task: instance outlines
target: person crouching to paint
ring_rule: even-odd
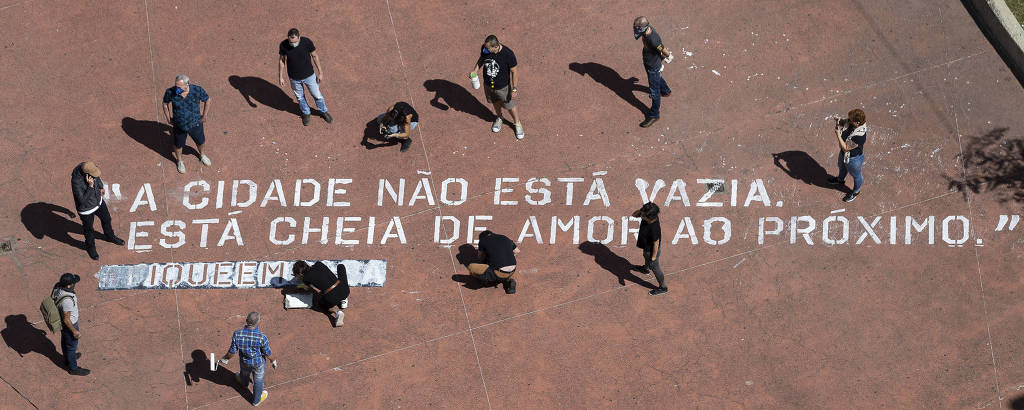
[[[843,197],[843,202],[852,202],[858,195],[863,182],[862,167],[864,160],[863,146],[865,145],[867,137],[866,116],[863,110],[859,109],[849,111],[847,120],[836,118],[835,131],[840,149],[838,160],[839,171],[837,177],[831,178],[827,181],[833,185],[844,184],[847,173],[853,176],[854,182],[853,190]]]
[[[479,280],[486,286],[496,285],[500,282],[504,287],[506,294],[514,294],[516,290],[516,281],[513,277],[516,269],[516,259],[515,255],[519,253],[519,250],[513,241],[504,235],[496,234],[488,230],[479,233],[478,257],[479,263],[469,263],[468,268],[471,275]]]
[[[418,114],[412,106],[405,102],[398,102],[388,108],[385,113],[377,117],[380,133],[386,138],[395,138],[401,140],[401,152],[407,151],[411,145],[411,131],[417,127],[419,119]]]
[[[333,321],[334,328],[343,326],[344,314],[341,309],[346,306],[350,292],[345,265],[339,263],[337,269],[337,276],[322,262],[317,262],[311,266],[303,260],[297,260],[293,266],[293,276],[302,282],[304,286],[314,290],[319,299],[319,305],[328,311]]]

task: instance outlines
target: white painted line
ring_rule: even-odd
[[[717,71],[713,69],[711,71],[717,76],[721,76],[721,74]]]
[[[432,172],[428,171],[417,170],[417,173],[421,175],[431,175],[431,173]]]
[[[607,175],[608,172],[606,171],[597,171],[592,173],[593,176],[606,175]]]
[[[845,212],[847,210],[844,208],[843,209],[839,209],[833,210],[829,213],[833,214]]]
[[[242,213],[242,211],[241,210],[237,210],[228,213],[229,216],[236,215]]]
[[[159,289],[235,289],[278,288],[297,285],[292,275],[293,260],[282,261],[232,261],[210,262],[158,263],[127,265],[103,265],[95,275],[98,281],[98,290]],[[383,287],[386,279],[386,260],[375,259],[373,260],[321,260],[334,273],[339,265],[344,264],[350,287]]]

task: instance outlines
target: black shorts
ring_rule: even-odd
[[[498,272],[496,268],[490,267],[482,274],[478,278],[482,281],[489,284],[494,283],[500,283],[508,281],[508,280],[514,272],[510,273],[502,271]],[[500,274],[505,277],[499,277],[497,273],[501,273]]]
[[[326,294],[320,296],[320,303],[322,307],[326,309],[335,306],[340,306],[343,300],[347,299],[350,293],[349,287],[347,283],[339,283],[336,287]]]
[[[174,146],[179,149],[184,147],[186,143],[186,137],[190,135],[195,143],[202,146],[205,142],[205,136],[202,121],[200,123],[188,130],[185,130],[174,127],[172,132],[174,140]]]

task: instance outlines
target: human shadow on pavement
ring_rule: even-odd
[[[0,334],[7,346],[16,351],[22,357],[30,353],[37,353],[49,359],[59,367],[64,367],[64,361],[62,357],[58,352],[55,346],[46,335],[46,331],[36,328],[29,322],[24,314],[17,314],[5,316],[6,329],[0,330]]]
[[[191,386],[204,380],[206,380],[215,384],[234,388],[239,394],[249,400],[252,398],[251,392],[244,386],[238,383],[232,371],[224,367],[218,365],[217,371],[210,371],[209,352],[205,352],[197,349],[191,353],[192,363],[185,363],[184,376],[186,385]]]
[[[463,87],[450,81],[439,79],[432,79],[424,82],[424,86],[427,91],[436,93],[433,99],[430,100],[430,104],[436,108],[443,110],[453,109],[457,111],[473,115],[485,121],[492,122],[495,118],[494,114],[469,91]],[[440,100],[444,100],[443,104]]]
[[[815,159],[805,152],[801,151],[786,151],[772,154],[774,164],[792,178],[799,180],[807,184],[843,192],[852,192],[852,189],[843,184],[829,184],[828,179],[832,177]]]
[[[467,268],[470,263],[481,263],[478,259],[479,255],[477,249],[472,245],[467,243],[460,246],[456,255],[457,262]],[[469,274],[457,274],[452,276],[452,280],[463,284],[465,288],[473,290],[479,289],[483,287],[498,287],[498,283],[491,284],[486,286],[483,282]]]
[[[173,144],[172,129],[170,125],[155,121],[145,120],[138,120],[125,116],[122,120],[122,130],[130,137],[139,143],[147,147],[171,162],[176,163],[172,153],[174,148]],[[190,146],[187,145],[183,148],[182,155],[195,155],[198,159],[199,153]]]
[[[980,194],[985,193],[994,195],[1000,203],[1024,203],[1024,136],[1006,136],[1008,128],[997,128],[991,130],[984,135],[964,137],[965,143],[961,152],[956,158],[962,162],[961,168],[966,170],[965,175],[942,175],[947,179],[949,189],[961,192],[966,200],[969,193]]]
[[[277,110],[286,112],[296,115],[300,115],[299,107],[297,102],[279,86],[261,78],[257,77],[242,77],[235,75],[231,75],[228,79],[231,86],[238,90],[250,107],[255,108],[258,106],[256,102]]]
[[[653,290],[656,286],[633,274],[630,270],[635,270],[639,271],[640,267],[632,264],[626,259],[617,255],[605,245],[598,242],[587,241],[580,244],[579,249],[585,254],[593,256],[596,263],[602,268],[616,276],[620,285],[625,285],[625,281],[629,281]]]
[[[24,226],[35,238],[40,239],[47,236],[55,240],[80,249],[85,249],[85,241],[72,238],[69,234],[73,232],[82,234],[82,224],[76,220],[76,213],[62,206],[41,202],[36,202],[25,206],[21,212],[21,219]]]
[[[400,141],[396,138],[385,138],[380,132],[379,126],[376,117],[366,123],[362,140],[360,144],[368,150],[384,147],[399,145]],[[371,142],[373,141],[378,141],[379,143]]]
[[[604,65],[592,62],[584,63],[573,62],[569,64],[569,69],[581,75],[588,75],[595,81],[609,89],[615,93],[622,99],[646,115],[650,109],[638,99],[633,92],[640,91],[649,94],[649,87],[639,84],[639,79],[636,77],[624,78],[613,69]]]

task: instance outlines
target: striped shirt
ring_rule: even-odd
[[[234,354],[239,354],[241,362],[249,366],[255,366],[264,364],[264,356],[272,355],[268,338],[258,328],[245,328],[237,330],[233,333],[231,345],[229,349],[229,353]]]

